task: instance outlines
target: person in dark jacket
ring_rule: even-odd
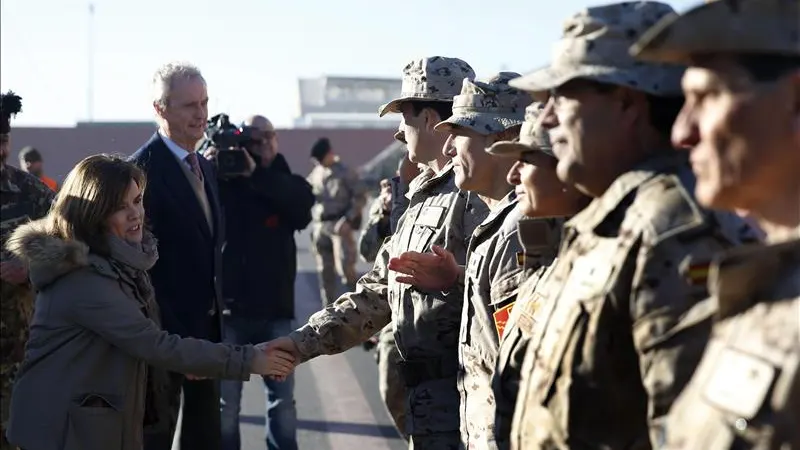
[[[225,342],[240,345],[270,340],[291,332],[294,316],[294,287],[297,263],[294,233],[309,225],[314,198],[311,187],[303,177],[292,174],[286,160],[278,151],[278,142],[275,129],[268,119],[262,116],[253,116],[243,123],[252,131],[253,143],[247,146],[248,170],[240,176],[219,178],[220,199],[225,212],[226,240],[223,251],[223,294],[228,310],[225,317]],[[292,377],[280,382],[265,377],[267,440],[267,449],[297,450],[296,431],[296,412],[293,393],[294,381]],[[242,388],[242,381],[226,380],[221,384],[223,450],[240,450],[239,416]],[[215,160],[217,150],[212,148],[204,153],[208,159]]]
[[[159,306],[164,329],[181,336],[221,342],[223,304],[222,299],[221,247],[225,233],[218,196],[215,167],[195,152],[196,144],[203,138],[208,118],[208,97],[205,80],[199,70],[190,64],[168,63],[157,70],[153,80],[153,106],[159,130],[129,159],[147,173],[148,187],[144,194],[144,204],[148,212],[146,225],[159,241],[160,259],[149,271]],[[220,444],[219,382],[215,380],[187,380],[181,373],[171,373],[168,399],[172,413],[167,427],[145,428],[145,450],[171,450],[175,435],[180,431],[180,448],[196,450],[219,450]],[[177,430],[180,409],[182,419]]]

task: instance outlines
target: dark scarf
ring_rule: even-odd
[[[132,284],[140,301],[143,313],[160,327],[161,323],[160,312],[147,271],[153,267],[158,259],[157,242],[150,232],[145,231],[142,242],[138,244],[130,243],[115,236],[109,236],[108,241],[111,264],[125,281]],[[168,371],[147,365],[147,380],[145,396],[145,411],[143,424],[146,429],[156,431],[165,427],[172,421],[169,417],[172,408],[168,406],[169,399],[168,390],[170,381]]]
[[[143,305],[146,315],[160,324],[152,286],[147,271],[153,267],[158,259],[156,240],[150,233],[145,233],[142,242],[138,244],[130,243],[116,236],[109,236],[108,242],[111,264],[126,280],[134,284],[139,298]]]

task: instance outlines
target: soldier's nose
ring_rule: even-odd
[[[691,114],[683,109],[676,119],[673,125],[671,136],[673,146],[679,149],[693,149],[700,141],[700,134],[699,129]]]

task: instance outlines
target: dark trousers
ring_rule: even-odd
[[[221,450],[220,388],[218,380],[187,380],[183,374],[170,373],[170,404],[174,410],[171,417],[177,418],[180,405],[180,394],[183,390],[183,398],[182,423],[180,434],[180,450]],[[156,432],[145,431],[144,440],[144,450],[171,450],[173,439],[177,426],[176,420],[169,424],[169,429]]]

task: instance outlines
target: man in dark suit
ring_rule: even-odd
[[[166,64],[156,72],[154,79],[155,94],[153,103],[159,128],[149,141],[131,156],[131,160],[146,171],[148,180],[144,201],[148,225],[158,240],[160,258],[150,273],[164,329],[185,337],[194,337],[220,342],[222,335],[221,248],[224,237],[215,170],[211,163],[195,152],[196,143],[203,138],[208,116],[206,83],[198,69],[189,64]],[[148,422],[145,433],[145,450],[170,450],[176,429],[181,389],[183,393],[183,407],[180,443],[183,450],[218,450],[220,446],[220,402],[219,383],[215,380],[195,380],[174,372],[159,378],[157,370],[151,370],[152,377],[148,397]]]

